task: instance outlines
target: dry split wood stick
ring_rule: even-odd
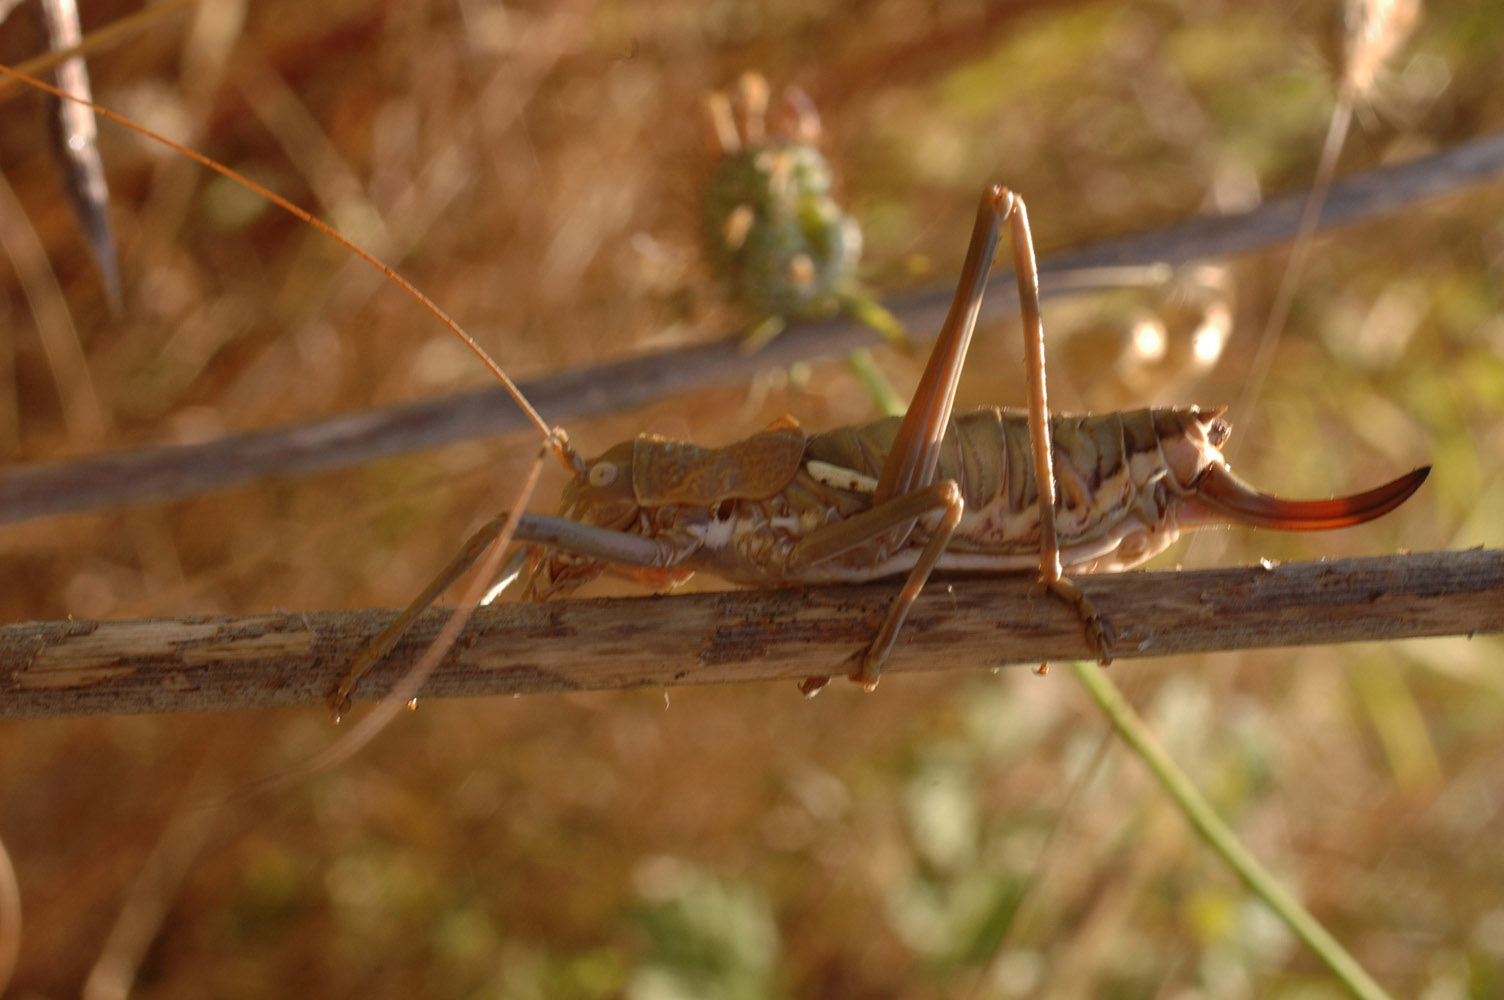
[[[226,488],[263,477],[305,475],[483,436],[528,430],[530,426],[499,388],[228,436],[200,444],[159,446],[0,470],[0,523],[175,498]],[[549,421],[569,425],[581,418],[627,409],[692,389],[743,382],[758,372],[810,357],[834,356],[879,339],[862,324],[845,318],[795,325],[751,357],[740,348],[746,332],[724,341],[558,373],[521,384],[523,392]],[[1078,275],[1099,268],[1180,264],[1253,251],[1294,237],[1307,194],[1301,193],[1272,201],[1242,215],[1199,218],[1057,254],[1040,261],[1042,296],[1088,289]],[[1504,177],[1504,136],[1488,136],[1414,162],[1388,166],[1345,179],[1332,187],[1320,220],[1321,229],[1383,216],[1432,198],[1455,194]],[[885,303],[923,343],[939,328],[955,290],[952,282],[891,298]],[[983,319],[1017,315],[1016,289],[999,273],[983,303]]]
[[[789,679],[830,672],[871,637],[894,595],[896,584],[508,604],[480,610],[424,689],[423,697],[493,695]],[[1112,574],[1082,577],[1084,590],[1120,629],[1117,658],[1504,631],[1504,550],[1479,549],[1243,568]],[[394,615],[388,610],[237,617],[29,624],[0,627],[0,718],[164,712],[322,704],[357,650]],[[1087,656],[1079,620],[1062,603],[1048,598],[1024,575],[942,580],[927,587],[902,634],[886,672],[995,666]],[[441,627],[448,609],[429,612],[356,693],[367,701],[386,694]]]

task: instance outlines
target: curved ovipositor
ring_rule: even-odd
[[[1267,494],[1245,483],[1224,465],[1210,468],[1197,487],[1197,497],[1209,506],[1226,514],[1229,521],[1243,525],[1289,531],[1329,530],[1357,525],[1381,516],[1396,508],[1411,496],[1428,477],[1430,466],[1421,467],[1386,484],[1358,494],[1324,500],[1290,500]]]

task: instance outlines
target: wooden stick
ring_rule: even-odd
[[[501,388],[224,437],[202,444],[154,447],[0,470],[0,523],[186,496],[272,476],[305,475],[474,438],[531,429]],[[749,357],[740,348],[744,333],[721,342],[558,373],[519,386],[548,421],[568,425],[581,418],[642,406],[674,393],[746,381],[756,373],[810,357],[835,356],[879,340],[873,332],[848,319],[793,325],[762,351]],[[1254,251],[1294,236],[1306,196],[1299,193],[1272,201],[1244,215],[1201,218],[1055,255],[1040,262],[1042,297],[1086,290],[1071,274],[1098,268],[1159,264],[1174,265]],[[1319,222],[1322,229],[1396,212],[1427,199],[1457,192],[1504,177],[1504,138],[1494,136],[1466,143],[1420,161],[1377,169],[1334,184]],[[886,303],[921,343],[939,329],[954,288],[952,283],[894,298]],[[1017,313],[1016,288],[997,280],[982,307],[984,321]]]
[[[481,609],[425,687],[423,697],[474,696],[795,679],[828,671],[869,640],[891,603],[895,582],[875,585],[511,604]],[[1118,659],[1146,656],[1504,631],[1504,550],[1482,549],[1242,568],[1081,576],[1083,589],[1119,629]],[[356,651],[395,614],[365,610],[225,618],[42,623],[0,627],[0,719],[305,705],[321,706]],[[1079,621],[1068,607],[1047,597],[1025,576],[994,576],[932,582],[916,604],[887,668],[888,673],[1062,660],[1088,656]],[[385,695],[432,639],[449,612],[434,608],[363,683],[358,695],[371,700]]]

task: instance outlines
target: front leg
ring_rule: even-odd
[[[666,568],[681,560],[687,553],[667,551],[655,539],[610,530],[548,515],[521,514],[513,536],[516,540],[567,552],[608,563],[644,568]],[[450,562],[400,614],[359,652],[345,677],[328,697],[328,707],[336,721],[349,708],[352,694],[361,679],[387,655],[416,620],[450,586],[471,567],[502,532],[510,516],[504,512],[488,521],[470,537]],[[504,576],[520,568],[520,556],[513,557]]]

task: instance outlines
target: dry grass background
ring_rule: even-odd
[[[892,679],[871,697],[839,685],[810,703],[785,686],[423,704],[356,761],[277,793],[206,802],[313,754],[338,735],[316,711],[11,723],[0,729],[0,833],[19,869],[27,924],[14,997],[75,995],[122,920],[148,941],[133,992],[140,997],[215,996],[1331,996],[1334,988],[1166,810],[1133,761],[1102,743],[1105,727],[1065,677],[959,672]],[[260,3],[245,11],[207,0],[194,23],[172,19],[91,63],[100,101],[189,141],[323,215],[392,262],[463,322],[516,377],[721,335],[736,325],[697,260],[697,194],[715,160],[700,98],[751,68],[807,89],[821,110],[845,202],[865,225],[869,283],[887,290],[955,274],[980,186],[999,179],[1024,192],[1044,251],[1308,185],[1332,102],[1326,5],[1033,3],[1010,7],[890,2],[735,4]],[[417,308],[322,238],[181,159],[107,126],[103,134],[126,285],[126,314],[113,321],[51,170],[36,106],[12,99],[1,112],[0,161],[63,289],[87,363],[87,379],[54,377],[33,319],[12,268],[0,269],[6,342],[0,361],[0,447],[9,462],[192,439],[481,385],[485,374]],[[1504,987],[1504,692],[1497,639],[1309,650],[1132,664],[1115,676],[1246,840],[1396,994],[1491,997]],[[1498,319],[1504,192],[1486,189],[1336,234],[1318,245],[1257,410],[1237,415],[1240,471],[1291,496],[1364,487],[1428,459],[1437,469],[1420,496],[1375,526],[1319,537],[1218,536],[1194,546],[1196,563],[1500,543],[1504,490],[1504,327]],[[0,528],[0,614],[10,620],[403,605],[478,521],[506,504],[534,442],[513,438],[163,505]],[[1504,19],[1486,5],[1436,4],[1378,84],[1342,161],[1344,171],[1404,158],[1499,128]],[[808,392],[791,392],[783,375],[569,428],[588,453],[645,429],[721,442],[789,411],[812,427],[866,419],[867,399],[839,365],[816,365]],[[1048,311],[1056,406],[1101,408],[1144,397],[1133,369],[1103,372],[1101,338],[1072,328],[1080,304]],[[1237,321],[1222,364],[1169,398],[1215,404],[1238,396],[1283,256],[1233,261]],[[962,402],[1021,400],[1016,327],[983,331]],[[912,386],[917,362],[883,354],[895,383]],[[90,29],[130,9],[104,3],[84,12]],[[24,58],[24,32],[5,32],[0,57]]]

